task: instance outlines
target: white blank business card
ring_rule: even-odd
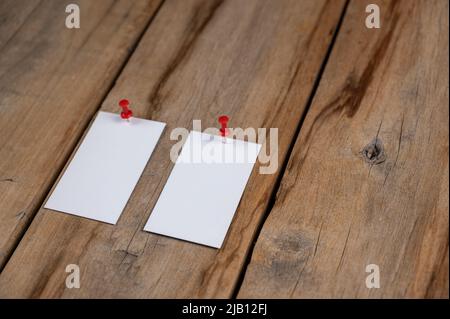
[[[165,123],[136,118],[132,118],[128,121],[121,118],[119,114],[99,112],[80,146],[44,207],[46,208],[112,224],[116,223],[140,177],[165,127]]]
[[[221,247],[250,175],[262,145],[193,131],[188,136],[174,167],[162,192],[145,226],[144,230],[217,248]]]

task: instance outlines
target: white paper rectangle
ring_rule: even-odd
[[[192,131],[188,137],[164,188],[145,226],[144,230],[209,246],[220,248],[225,237],[262,145]]]
[[[131,118],[129,122],[123,119],[117,114],[105,112],[99,112],[84,139],[46,204],[46,208],[112,224],[116,223],[141,175],[165,127],[165,123],[136,118]]]

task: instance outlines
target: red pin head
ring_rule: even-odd
[[[227,124],[229,120],[228,116],[224,115],[223,115],[218,118],[218,122],[221,124],[220,133],[222,137],[226,137],[224,136],[228,135],[228,131]]]
[[[130,119],[133,113],[129,108],[129,102],[127,99],[123,99],[119,101],[119,105],[122,109],[121,116],[121,118],[128,120]]]

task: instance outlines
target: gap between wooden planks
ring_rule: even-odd
[[[448,298],[449,281],[448,226],[449,193],[448,146],[449,125],[448,1],[376,1],[382,11],[382,24],[380,30],[366,29],[363,24],[366,5],[374,1],[351,1],[327,67],[290,159],[274,208],[268,217],[259,236],[238,297],[247,298]],[[375,263],[380,269],[380,289],[366,288],[366,267]],[[362,151],[376,139],[380,148],[369,158]]]
[[[95,1],[84,0],[76,1],[81,11],[81,29],[69,29],[65,28],[65,2],[54,1],[0,1],[0,12],[2,16],[0,27],[0,238],[0,268],[1,270],[20,240],[94,113],[98,108],[160,3],[160,0],[116,1],[111,0]]]
[[[190,127],[192,119],[201,119],[204,126],[214,126],[218,115],[225,113],[231,117],[231,127],[279,127],[279,163],[283,162],[333,34],[345,1],[238,1],[165,1],[101,108],[107,111],[117,111],[117,100],[127,96],[132,102],[136,116],[167,122],[168,126],[129,202],[117,225],[113,226],[46,210],[40,209],[20,244],[0,276],[0,297],[231,297],[256,229],[267,206],[277,175],[258,175],[258,166],[251,177],[222,250],[217,250],[178,240],[144,232],[143,227],[173,166],[169,158],[169,151],[173,142],[169,140],[170,130],[176,127]],[[72,263],[81,267],[81,289],[65,289],[65,266]]]

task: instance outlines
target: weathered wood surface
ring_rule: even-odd
[[[204,126],[216,126],[217,116],[224,113],[231,117],[231,127],[279,127],[279,163],[283,161],[292,140],[344,6],[344,1],[263,1],[259,0],[245,1],[180,0],[165,2],[152,22],[132,57],[102,106],[102,110],[117,111],[117,101],[124,96],[130,99],[136,116],[168,122],[167,128],[117,225],[113,226],[43,209],[39,210],[23,239],[0,276],[0,297],[228,297],[232,295],[256,229],[265,211],[278,174],[260,176],[257,165],[249,182],[222,249],[218,250],[141,231],[173,166],[169,158],[169,151],[174,142],[169,140],[169,132],[176,127],[190,127],[193,119],[201,119]],[[72,263],[81,266],[81,289],[65,289],[65,266]]]
[[[376,1],[382,12],[382,24],[380,30],[364,28],[365,6],[373,1],[353,1],[350,4],[327,67],[288,164],[274,207],[264,225],[255,247],[238,297],[296,297],[394,297],[399,298],[448,297],[448,221],[449,198],[448,143],[449,128],[448,1]],[[377,289],[366,289],[367,264],[377,264],[380,269],[381,287]],[[371,164],[364,160],[363,148],[377,138],[383,144],[385,156],[373,154]]]
[[[159,5],[160,0],[116,1],[111,0],[91,1],[71,1],[79,4],[81,11],[81,29],[69,29],[65,27],[65,8],[68,3],[61,1],[25,1],[1,0],[0,5],[0,270],[8,259],[48,192],[88,123],[106,95],[126,59]]]

